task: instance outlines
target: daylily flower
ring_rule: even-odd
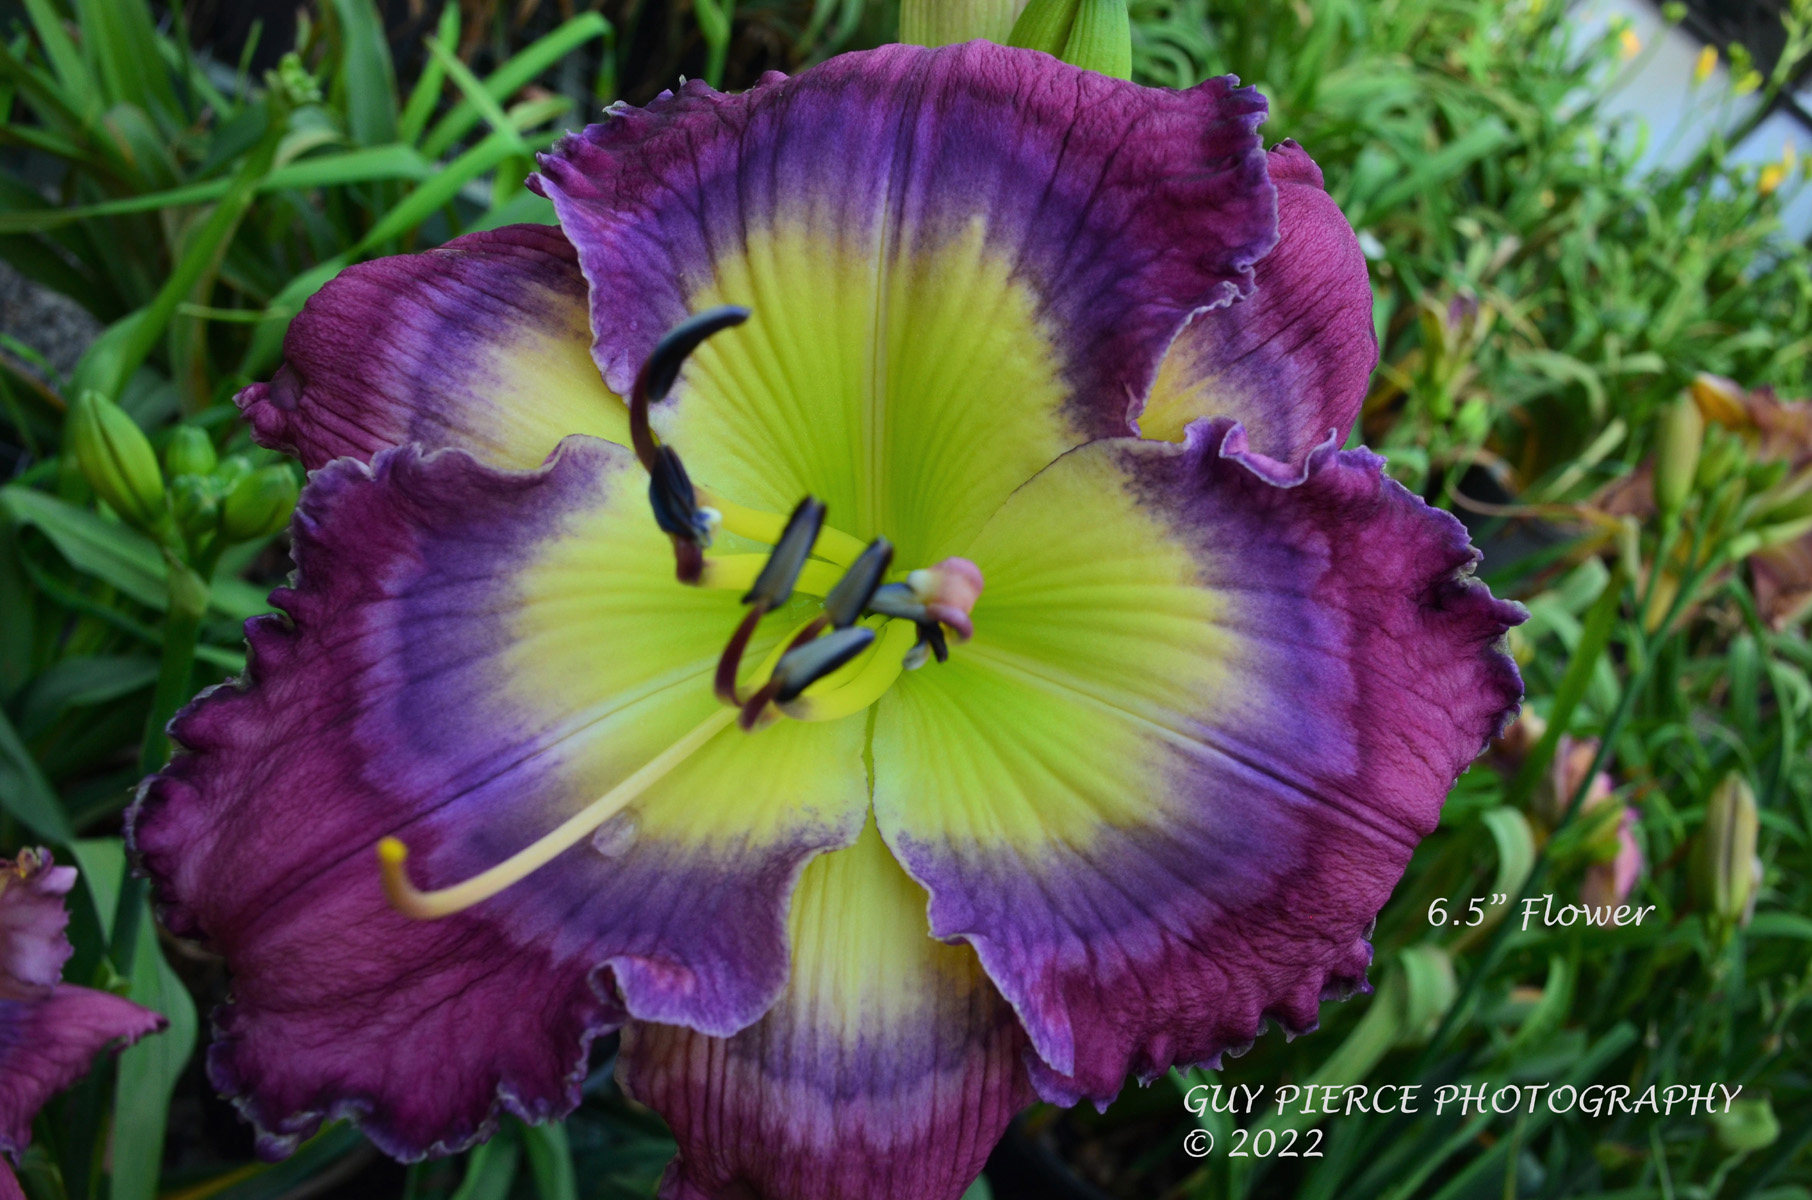
[[[74,951],[65,934],[68,918],[64,899],[76,882],[75,868],[54,866],[48,850],[23,850],[14,861],[0,860],[0,1149],[16,1163],[29,1145],[33,1119],[46,1102],[86,1074],[92,1058],[113,1044],[128,1044],[167,1025],[164,1016],[107,992],[61,983],[62,969]],[[4,1159],[0,1159],[0,1198],[23,1195]]]
[[[296,318],[277,377],[240,397],[260,440],[294,451],[313,472],[293,524],[296,581],[273,597],[285,615],[251,622],[248,678],[203,697],[172,725],[184,753],[141,791],[131,835],[176,933],[210,938],[236,973],[209,1067],[276,1154],[342,1115],[397,1157],[447,1152],[487,1135],[502,1109],[539,1121],[572,1109],[591,1039],[622,1027],[620,1082],[667,1118],[681,1147],[663,1196],[956,1198],[1016,1111],[1035,1097],[1106,1104],[1124,1084],[1247,1046],[1265,1021],[1309,1030],[1323,998],[1363,987],[1369,927],[1458,774],[1515,711],[1521,683],[1499,643],[1522,613],[1476,584],[1463,528],[1389,480],[1373,454],[1341,451],[1376,358],[1364,259],[1304,152],[1259,143],[1263,99],[1223,78],[1184,92],[1139,88],[1027,52],[973,44],[854,53],[730,96],[696,83],[563,140],[533,179],[561,226],[502,229],[346,270]]]

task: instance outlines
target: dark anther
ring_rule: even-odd
[[[871,645],[876,637],[874,631],[866,626],[855,626],[838,630],[789,651],[780,660],[773,675],[774,699],[782,704],[791,701],[811,685],[849,662]]]
[[[887,616],[921,622],[929,619],[926,608],[915,596],[910,587],[903,583],[885,584],[877,588],[869,599],[866,606],[870,611]]]
[[[695,490],[677,454],[668,446],[657,447],[653,465],[650,469],[649,496],[657,525],[668,534],[704,545],[710,544],[710,526],[698,505]]]
[[[754,604],[766,610],[778,608],[790,598],[795,583],[809,557],[825,518],[826,506],[808,495],[796,507],[751,589],[741,600],[746,604]]]
[[[917,622],[918,644],[929,646],[938,663],[942,664],[948,661],[948,646],[942,626],[935,620]]]
[[[881,580],[892,560],[893,548],[886,538],[878,538],[869,544],[834,587],[824,601],[824,611],[834,628],[843,629],[853,626],[868,606],[880,585]]]
[[[720,331],[743,323],[750,316],[750,309],[738,306],[724,306],[698,313],[670,329],[658,342],[639,373],[630,397],[630,427],[632,446],[646,469],[653,473],[655,469],[656,447],[649,425],[649,405],[666,397],[687,357],[707,338]]]
[[[737,693],[736,680],[743,654],[761,617],[787,601],[822,526],[826,509],[822,503],[808,495],[795,509],[782,534],[750,591],[741,600],[751,606],[738,626],[719,660],[714,679],[714,692],[726,705],[739,706],[745,702]],[[815,622],[802,631],[795,644],[813,638],[822,627],[822,622]]]
[[[702,550],[711,540],[711,524],[697,503],[696,493],[678,456],[670,447],[660,446],[655,450],[649,483],[649,499],[658,526],[670,536],[675,548],[677,576],[682,583],[695,584],[700,580],[704,563]]]

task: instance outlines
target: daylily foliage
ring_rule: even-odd
[[[1476,584],[1464,530],[1386,478],[1376,455],[1343,449],[1376,357],[1364,260],[1306,153],[1261,145],[1262,98],[1224,78],[1181,92],[1141,88],[1028,51],[972,44],[851,54],[731,97],[696,83],[566,138],[533,178],[561,225],[510,227],[347,270],[295,320],[279,374],[239,398],[261,441],[296,453],[312,473],[292,526],[297,579],[251,627],[248,676],[199,700],[172,727],[185,752],[144,788],[129,831],[175,933],[211,939],[236,975],[208,1065],[276,1153],[344,1114],[399,1158],[444,1152],[487,1136],[502,1110],[540,1121],[571,1110],[593,1038],[622,1029],[621,1082],[668,1118],[681,1147],[664,1196],[957,1197],[1015,1112],[1033,1099],[1107,1104],[1124,1083],[1245,1047],[1266,1021],[1307,1031],[1323,999],[1364,986],[1368,929],[1459,773],[1514,712],[1521,684],[1499,641],[1521,613]],[[646,386],[663,334],[724,305],[750,311],[697,346],[669,388]],[[739,724],[792,647],[842,637],[854,656],[778,691]],[[945,662],[904,670],[927,625],[954,634]],[[855,605],[836,589],[883,543],[890,551]],[[630,419],[638,386],[650,402],[647,435]]]

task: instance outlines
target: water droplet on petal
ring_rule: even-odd
[[[598,854],[608,859],[620,858],[626,854],[633,845],[639,833],[639,819],[632,809],[617,814],[596,829],[591,838],[591,845]]]

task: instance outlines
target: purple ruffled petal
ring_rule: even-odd
[[[293,525],[297,583],[273,596],[285,615],[251,621],[248,680],[210,692],[172,724],[183,753],[144,787],[128,832],[175,932],[209,938],[234,972],[233,1000],[219,1014],[209,1069],[280,1154],[332,1117],[354,1116],[384,1150],[404,1159],[449,1150],[486,1135],[501,1109],[534,1121],[562,1115],[577,1102],[587,1039],[632,1015],[730,1033],[756,1020],[785,985],[785,900],[805,859],[856,837],[866,796],[861,721],[718,736],[598,833],[493,898],[438,921],[410,921],[385,904],[373,844],[392,833],[410,846],[409,875],[423,889],[454,885],[509,857],[609,790],[718,710],[710,672],[739,611],[733,594],[675,585],[670,547],[647,513],[646,478],[627,449],[577,437],[537,472],[500,473],[457,451],[390,450],[366,465],[344,458],[314,475]]]
[[[520,225],[462,236],[426,253],[383,258],[349,267],[311,297],[290,326],[284,342],[285,363],[270,382],[251,385],[236,397],[261,444],[295,454],[312,470],[343,454],[366,460],[383,448],[417,442],[431,448],[460,447],[497,466],[534,467],[568,434],[587,433],[619,441],[626,440],[626,407],[603,384],[588,355],[590,339],[585,284],[571,246],[556,227]]]
[[[62,984],[26,995],[9,988],[0,994],[0,1148],[17,1158],[29,1143],[32,1119],[49,1099],[86,1075],[94,1057],[110,1047],[127,1045],[166,1026],[163,1015],[106,992]]]
[[[52,865],[51,855],[43,850],[23,851],[16,863],[0,863],[0,972],[18,985],[49,987],[61,982],[62,968],[74,951],[65,934],[68,921],[66,898],[78,878],[74,867]]]
[[[113,1044],[128,1044],[165,1026],[165,1017],[113,994],[60,984],[61,970],[73,950],[64,933],[68,919],[64,898],[77,880],[74,868],[52,866],[49,853],[40,850],[23,852],[17,863],[0,865],[0,1149],[17,1158],[29,1143],[33,1118],[49,1098],[85,1076],[94,1057]],[[0,1178],[0,1197],[5,1197],[8,1174]]]
[[[761,1022],[730,1039],[711,1038],[679,1027],[636,1023],[626,1029],[618,1073],[627,1091],[665,1115],[681,1146],[660,1193],[663,1200],[713,1200],[757,1196],[765,1200],[956,1200],[973,1181],[1013,1114],[1033,1099],[1023,1064],[1024,1034],[968,949],[932,942],[925,925],[925,894],[899,871],[870,823],[859,844],[816,860],[801,880],[792,914],[793,968],[787,991]]]
[[[904,44],[839,56],[792,79],[772,74],[747,92],[726,96],[695,80],[641,110],[622,107],[543,157],[531,185],[551,199],[591,285],[595,357],[611,387],[626,390],[660,334],[706,304],[749,304],[753,317],[703,350],[655,419],[697,477],[745,504],[789,506],[808,491],[826,501],[841,529],[893,538],[905,559],[934,561],[944,540],[971,537],[1006,494],[1064,450],[1090,437],[1126,435],[1166,348],[1191,314],[1251,290],[1252,267],[1276,242],[1275,197],[1256,130],[1264,99],[1221,78],[1183,92],[1134,86],[1027,51],[974,42],[933,50]]]
[[[1266,1017],[1298,1032],[1315,1026],[1320,999],[1361,986],[1371,951],[1365,935],[1458,775],[1515,712],[1522,687],[1501,637],[1523,614],[1469,577],[1477,556],[1459,523],[1390,482],[1371,453],[1317,450],[1298,472],[1249,452],[1236,425],[1198,422],[1184,445],[1108,440],[1073,451],[1016,494],[972,548],[989,584],[975,612],[976,637],[948,665],[905,678],[882,703],[873,738],[879,828],[910,873],[930,891],[933,935],[968,941],[1023,1022],[1042,1061],[1033,1074],[1043,1096],[1062,1102],[1111,1100],[1130,1071],[1147,1080],[1175,1064],[1211,1063],[1252,1041]]]
[[[1295,142],[1286,141],[1269,152],[1269,172],[1278,194],[1279,245],[1257,265],[1255,292],[1232,306],[1201,314],[1185,329],[1167,355],[1139,425],[1145,437],[1180,441],[1189,422],[1204,417],[1225,417],[1241,422],[1255,451],[1294,465],[1327,440],[1343,443],[1359,413],[1378,354],[1366,262],[1350,225],[1324,189],[1320,169]]]

